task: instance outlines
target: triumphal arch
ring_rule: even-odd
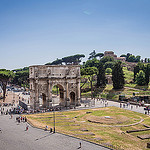
[[[57,86],[59,89],[58,95],[59,97],[59,105],[62,106],[69,106],[71,105],[76,106],[80,105],[80,66],[76,65],[37,65],[33,66],[30,66],[29,69],[30,90],[30,97],[31,107],[37,109],[40,107],[45,108],[50,108],[53,104],[53,90],[52,92],[53,87]]]

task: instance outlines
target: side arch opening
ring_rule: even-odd
[[[71,105],[76,105],[75,97],[75,93],[73,92],[71,92],[70,95],[70,101]]]

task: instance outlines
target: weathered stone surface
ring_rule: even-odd
[[[103,141],[103,139],[99,138],[94,138],[94,139],[99,141]]]
[[[88,129],[82,128],[82,129],[79,130],[83,131],[88,131]]]
[[[74,124],[71,126],[81,126],[78,124]]]
[[[126,131],[127,133],[138,132],[150,130],[150,128],[146,128],[148,129],[144,129],[134,130],[130,130]]]
[[[145,127],[150,128],[150,126],[145,124],[142,125]]]
[[[32,107],[36,109],[40,107],[48,108],[52,107],[52,99],[56,99],[58,97],[52,97],[52,88],[56,85],[58,86],[59,90],[59,104],[62,106],[69,106],[71,105],[76,106],[80,105],[80,66],[76,65],[37,65],[33,66],[30,66],[29,69],[30,89],[31,92],[30,95],[31,108]]]
[[[146,139],[150,139],[150,134],[144,134],[146,135],[142,135],[136,136],[139,138],[143,140]]]
[[[92,133],[84,133],[82,134],[75,134],[78,135],[89,135],[94,136],[96,134]]]
[[[88,112],[90,111],[86,112],[86,114],[92,113],[93,112]]]

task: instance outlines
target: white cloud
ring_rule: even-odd
[[[86,10],[82,12],[87,15],[91,15],[92,13],[89,11]]]

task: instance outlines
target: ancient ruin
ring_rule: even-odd
[[[59,105],[62,106],[76,106],[80,104],[80,66],[76,65],[36,65],[34,66],[30,66],[29,69],[30,90],[31,91],[30,96],[31,106],[32,108],[37,109],[41,107],[44,108],[48,108],[52,107],[53,98],[52,89],[55,85],[56,86],[59,88],[59,95],[58,93],[59,99]]]

